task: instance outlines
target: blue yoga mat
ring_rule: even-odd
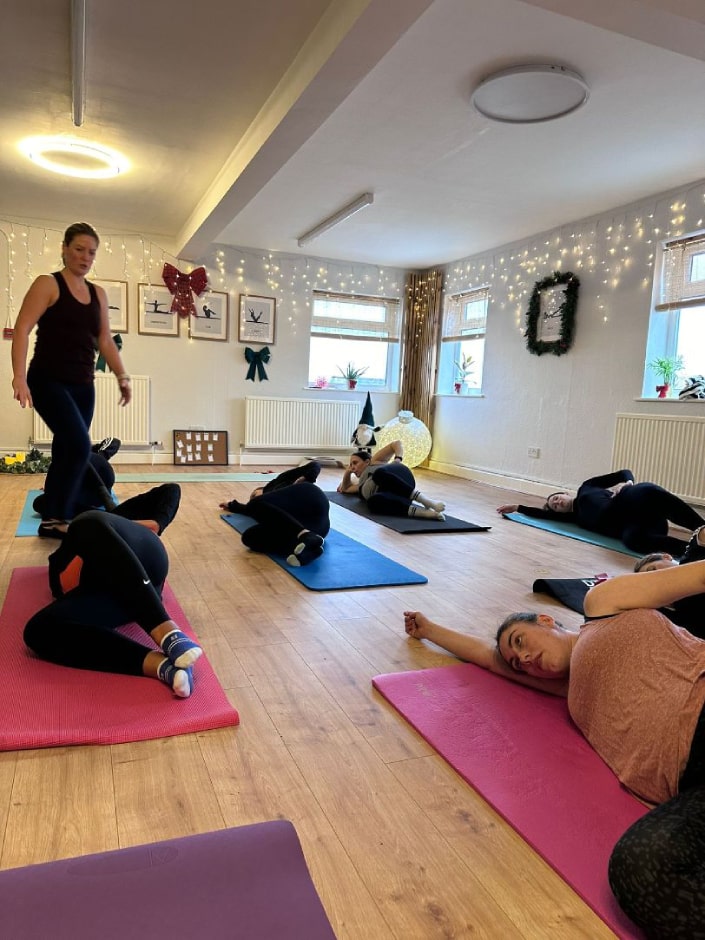
[[[40,490],[31,490],[27,493],[25,502],[15,534],[15,537],[25,537],[36,536],[38,527],[41,521],[39,514],[35,513],[32,507],[34,499],[43,492]],[[113,497],[118,501],[114,493]]]
[[[635,557],[641,557],[640,553],[634,552],[626,547],[620,540],[589,531],[571,523],[543,519],[527,516],[519,512],[505,513],[504,517],[512,521],[551,532],[578,540],[607,548],[620,553]]]
[[[265,483],[279,475],[273,472],[262,473],[250,472],[225,472],[207,471],[203,472],[180,473],[174,472],[151,473],[147,472],[137,473],[116,473],[116,482],[142,482],[149,483],[190,482],[250,482]]]
[[[339,532],[331,530],[325,540],[325,549],[322,556],[305,567],[291,567],[280,556],[268,555],[271,559],[308,589],[316,591],[343,590],[356,588],[428,583],[426,577],[392,560]],[[220,516],[230,526],[241,533],[256,523],[250,518],[239,514],[225,513]]]

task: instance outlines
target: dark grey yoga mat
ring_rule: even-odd
[[[362,516],[402,534],[410,534],[431,533],[442,534],[464,532],[486,531],[490,530],[492,526],[481,526],[447,515],[444,521],[419,518],[410,518],[372,514],[369,510],[366,502],[356,495],[344,494],[326,491],[326,494],[330,501]]]

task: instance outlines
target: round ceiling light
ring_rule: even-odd
[[[24,140],[18,145],[21,152],[39,166],[56,173],[73,177],[91,179],[101,179],[113,177],[125,172],[129,167],[129,161],[120,153],[102,145],[78,139],[58,136],[60,137],[32,137]]]
[[[586,102],[589,95],[589,89],[585,81],[577,72],[562,66],[545,65],[541,66],[522,66],[506,69],[489,76],[481,82],[472,95],[472,100],[476,109],[486,117],[499,122],[524,124],[548,121],[570,114]]]

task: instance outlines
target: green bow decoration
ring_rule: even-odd
[[[255,381],[255,370],[260,381],[269,380],[263,365],[269,362],[270,358],[270,348],[266,346],[256,351],[247,346],[244,351],[245,359],[249,364],[249,368],[245,379]]]
[[[97,371],[106,372],[106,361],[103,355],[101,353],[98,357],[95,367]],[[121,351],[123,344],[122,338],[120,334],[116,334],[112,337],[118,350]]]

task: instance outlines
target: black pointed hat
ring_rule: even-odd
[[[368,391],[365,403],[359,423],[374,427],[375,421],[374,423],[373,410],[369,391]]]

